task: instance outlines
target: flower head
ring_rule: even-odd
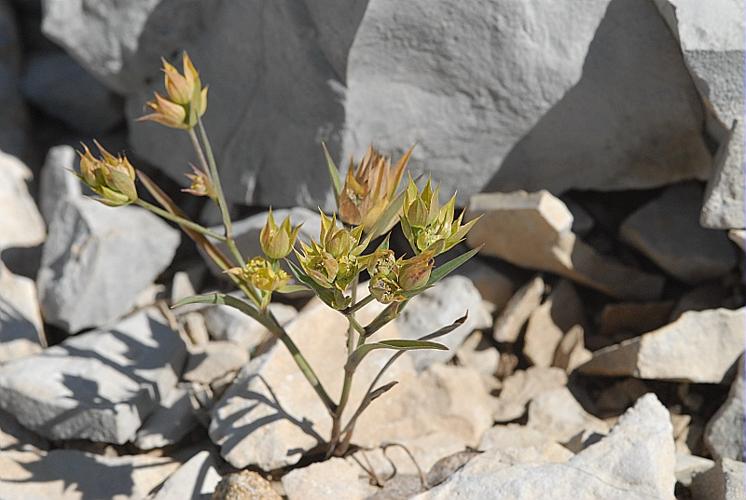
[[[182,60],[183,74],[179,73],[175,67],[163,59],[164,84],[167,94],[165,98],[156,92],[153,99],[145,104],[154,112],[140,118],[141,121],[147,120],[156,122],[172,128],[185,129],[191,129],[196,125],[198,118],[205,113],[207,105],[207,87],[202,87],[199,75],[187,53],[184,51]]]
[[[239,280],[265,292],[272,292],[277,290],[288,284],[290,280],[290,276],[283,270],[272,263],[261,257],[254,257],[248,261],[244,267],[231,268],[225,272],[236,276]]]
[[[432,252],[425,252],[410,259],[400,259],[392,262],[393,254],[389,254],[389,249],[383,252],[377,251],[379,255],[371,259],[368,269],[371,276],[369,284],[369,291],[378,301],[384,304],[403,301],[408,298],[404,293],[425,287],[429,279],[434,263]]]
[[[203,171],[193,166],[192,165],[193,174],[184,174],[191,182],[190,187],[182,189],[181,191],[197,196],[206,196],[214,200],[217,196],[214,186],[209,176]]]
[[[284,258],[292,251],[299,231],[301,226],[291,227],[290,218],[287,216],[279,227],[275,222],[271,207],[266,222],[260,233],[260,243],[262,250],[268,258],[276,260]]]
[[[393,199],[402,177],[412,152],[412,147],[405,153],[396,165],[392,168],[390,159],[382,155],[370,146],[366,153],[357,166],[351,160],[344,185],[338,197],[338,204],[340,220],[351,225],[361,225],[367,234],[371,231]]]
[[[463,240],[470,229],[477,222],[478,218],[462,225],[464,213],[460,214],[458,218],[454,219],[455,205],[455,195],[441,208],[439,201],[439,186],[433,189],[429,179],[423,190],[419,191],[411,177],[405,195],[402,213],[400,219],[403,231],[413,250],[418,254],[423,252],[430,251],[435,255],[445,252]]]
[[[101,146],[98,142],[94,141],[102,158],[96,158],[85,144],[82,144],[83,152],[78,152],[80,159],[80,172],[77,176],[99,196],[98,200],[109,206],[119,206],[131,204],[138,199],[135,183],[136,175],[135,170],[125,155],[114,156]]]

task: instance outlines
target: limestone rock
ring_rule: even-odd
[[[584,335],[584,329],[579,325],[575,325],[565,334],[556,348],[552,365],[564,369],[568,374],[573,372],[576,368],[582,365],[591,359],[593,355],[589,350],[585,348]]]
[[[693,477],[702,473],[712,468],[715,464],[713,461],[708,459],[686,453],[681,453],[677,452],[676,457],[676,469],[675,473],[677,482],[685,486],[690,487]]]
[[[715,161],[715,171],[709,181],[701,216],[702,226],[723,229],[745,227],[743,206],[744,202],[743,146],[744,54],[744,32],[746,28],[744,4],[737,0],[719,0],[705,5],[695,0],[655,0],[658,8],[679,43],[685,64],[705,104],[704,108],[707,113],[705,125],[708,133],[719,145]]]
[[[35,284],[32,280],[12,273],[0,262],[0,363],[37,353],[46,345]]]
[[[248,351],[252,350],[264,341],[269,334],[268,330],[258,322],[241,312],[227,306],[210,306],[203,311],[208,332],[213,339],[229,341],[239,345]],[[274,302],[269,307],[281,325],[285,325],[297,316],[297,310],[291,306]]]
[[[743,480],[746,475],[746,463],[725,458],[716,463],[715,466],[704,472],[693,477],[691,489],[695,498],[706,500],[741,500],[746,497],[746,487]]]
[[[493,338],[499,342],[510,342],[512,343],[517,341],[522,327],[533,311],[540,305],[545,287],[544,282],[540,276],[536,276],[521,287],[511,298],[506,304],[504,309],[496,320],[493,331]]]
[[[89,439],[93,441],[123,444],[133,438],[141,423],[173,389],[184,362],[186,354],[185,346],[178,335],[167,327],[153,312],[144,311],[127,318],[109,330],[94,331],[69,338],[59,345],[47,349],[41,353],[7,363],[0,368],[0,406],[18,419],[21,424],[50,439]]]
[[[0,150],[0,249],[16,247],[33,247],[43,242],[45,237],[45,224],[28,190],[27,184],[32,178],[32,171],[18,159]]]
[[[497,425],[490,428],[483,435],[479,447],[480,450],[516,448],[520,448],[541,447],[550,443],[556,443],[556,441],[540,431],[532,427],[516,424],[508,424],[506,425]]]
[[[28,430],[19,424],[17,420],[7,412],[0,410],[0,452],[4,452],[9,450],[32,451],[47,450],[49,447],[49,442],[45,439]]]
[[[486,341],[483,336],[482,332],[476,331],[466,339],[457,352],[457,356],[460,364],[473,368],[484,376],[491,377],[497,372],[499,366],[500,354],[497,349]]]
[[[742,357],[738,362],[738,372],[732,384],[726,401],[710,420],[705,430],[704,440],[714,459],[727,458],[734,460],[743,461],[746,456],[744,452],[744,426],[746,422],[744,415],[744,392],[746,388],[744,382],[744,361]]]
[[[479,292],[482,298],[495,306],[496,310],[501,310],[513,295],[516,287],[514,282],[510,275],[502,270],[505,266],[497,266],[492,263],[480,258],[476,256],[465,263],[465,264],[455,271],[456,274],[462,275],[470,279]]]
[[[282,478],[283,487],[289,500],[324,500],[332,498],[355,500],[364,500],[377,490],[363,478],[359,476],[360,467],[341,458],[331,458],[330,460],[313,464],[309,466],[291,471]]]
[[[161,448],[178,443],[183,438],[198,425],[196,414],[190,395],[188,386],[179,385],[168,393],[152,411],[135,435],[133,442],[140,450],[147,450]]]
[[[179,316],[178,318],[179,324],[183,327],[184,331],[190,340],[193,346],[202,347],[206,346],[210,340],[204,316],[198,312],[187,312],[187,313]]]
[[[230,372],[237,372],[248,362],[249,356],[246,350],[239,348],[232,342],[220,341],[213,341],[200,348],[193,349],[190,353],[182,378],[187,381],[208,384]]]
[[[525,412],[525,407],[534,397],[543,392],[562,387],[567,384],[567,376],[563,369],[555,368],[531,367],[526,370],[519,370],[503,381],[503,386],[499,397],[495,403],[494,420],[500,422],[507,422],[521,417]]]
[[[634,499],[674,499],[674,479],[675,455],[668,412],[652,394],[639,399],[636,405],[625,413],[610,434],[563,463],[547,463],[546,459],[511,465],[495,460],[492,454],[486,453],[476,457],[444,483],[416,497],[418,499],[483,498],[510,499],[560,498],[625,500]]]
[[[166,457],[155,457],[147,455],[134,455],[114,457],[93,454],[71,449],[60,449],[47,452],[9,451],[0,454],[0,490],[5,498],[12,500],[36,499],[83,500],[91,498],[104,498],[118,500],[145,498],[174,471],[179,467],[178,462]]]
[[[653,299],[660,295],[664,279],[627,266],[599,254],[571,231],[572,215],[563,203],[548,192],[543,190],[535,193],[520,191],[509,193],[482,193],[472,197],[469,206],[469,218],[483,215],[482,220],[472,229],[466,240],[472,248],[484,243],[483,254],[502,258],[518,266],[553,272],[611,296],[621,298]]]
[[[639,250],[669,274],[686,283],[693,284],[717,278],[727,273],[736,266],[736,256],[733,248],[724,232],[702,228],[699,224],[702,191],[698,185],[688,183],[670,187],[663,192],[661,196],[651,201],[629,216],[620,227],[620,235],[623,240]]]
[[[248,470],[244,470],[239,472],[226,475],[217,485],[213,494],[210,500],[281,500],[282,497],[273,489],[271,483],[255,472]]]
[[[492,322],[491,315],[485,310],[478,290],[468,278],[461,276],[449,276],[436,284],[435,286],[410,300],[395,322],[401,338],[416,339],[450,324],[468,313],[465,323],[444,336],[439,338],[438,342],[449,347],[448,351],[427,350],[409,353],[415,361],[415,367],[419,372],[436,362],[445,362],[453,357],[457,348],[473,330],[490,326]]]
[[[153,500],[203,500],[213,493],[221,478],[216,469],[217,461],[209,451],[200,451],[180,467],[168,478],[155,496]]]
[[[65,145],[60,145],[49,148],[42,169],[40,179],[40,207],[42,216],[47,224],[51,224],[54,217],[68,199],[75,199],[82,196],[82,182],[70,171],[74,171],[77,160],[76,152],[72,147]]]
[[[37,279],[43,315],[45,320],[70,332],[76,332],[87,327],[104,325],[122,316],[131,309],[139,292],[143,290],[170,264],[180,240],[179,233],[155,216],[138,207],[120,207],[112,208],[88,199],[76,199],[67,201],[59,210],[50,225],[50,233],[43,250],[41,267]]]
[[[679,319],[668,325],[646,334],[597,351],[589,362],[579,368],[584,373],[609,376],[632,376],[644,379],[687,381],[695,383],[723,383],[732,372],[734,365],[744,348],[744,333],[746,329],[746,307],[736,310],[720,309],[686,312]]]
[[[533,398],[529,405],[528,418],[528,426],[557,441],[563,443],[569,442],[573,437],[586,431],[605,435],[608,431],[608,425],[603,421],[586,412],[567,388],[564,387],[543,392]]]

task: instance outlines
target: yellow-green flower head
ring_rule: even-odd
[[[253,257],[243,268],[232,268],[226,271],[226,272],[235,276],[243,282],[249,284],[258,289],[267,292],[272,292],[277,290],[288,284],[290,280],[290,276],[283,270],[261,257]]]
[[[338,196],[338,206],[340,219],[344,222],[351,225],[360,225],[367,234],[371,231],[394,197],[412,152],[412,147],[405,153],[396,165],[392,168],[390,158],[383,156],[371,146],[357,166],[351,160],[344,185]]]
[[[266,222],[260,233],[260,243],[262,250],[268,258],[276,260],[286,257],[292,250],[301,226],[291,227],[290,218],[286,217],[280,226],[276,225],[272,212],[271,207]]]
[[[470,229],[477,222],[478,218],[462,225],[464,213],[454,220],[455,204],[456,199],[455,195],[441,208],[439,201],[439,187],[432,188],[430,179],[420,193],[412,178],[410,178],[405,197],[402,214],[400,218],[402,229],[413,250],[418,254],[429,250],[435,256],[448,250],[463,240]]]
[[[172,128],[185,129],[191,129],[196,125],[198,118],[206,113],[207,103],[207,87],[202,87],[199,75],[187,53],[184,51],[182,60],[183,74],[163,58],[164,85],[168,97],[164,97],[157,93],[154,94],[154,100],[145,103],[153,112],[140,118],[139,121],[150,120]]]
[[[78,177],[99,196],[98,200],[109,206],[121,206],[130,204],[137,200],[138,196],[135,184],[136,172],[126,156],[114,156],[101,146],[98,142],[94,141],[102,158],[95,158],[86,145],[82,144],[83,152],[78,152],[80,159],[80,172]]]
[[[190,181],[190,187],[182,189],[181,191],[197,196],[206,196],[214,200],[217,196],[215,188],[209,176],[203,171],[193,166],[193,174],[184,174]]]
[[[408,291],[418,289],[424,287],[427,283],[430,277],[434,265],[433,252],[425,252],[410,259],[402,261],[399,268],[398,277],[398,283],[402,290]]]
[[[371,294],[377,301],[383,304],[389,304],[393,302],[401,302],[407,298],[400,294],[401,288],[396,281],[395,277],[383,275],[376,275],[371,277],[368,287]]]

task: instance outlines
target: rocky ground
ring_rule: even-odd
[[[0,499],[392,499],[744,499],[744,347],[745,343],[743,157],[741,122],[743,95],[743,4],[736,1],[659,0],[547,0],[462,2],[419,0],[236,2],[0,0],[0,356]],[[485,244],[478,257],[409,304],[402,315],[376,335],[414,339],[470,312],[466,322],[443,339],[450,351],[405,353],[387,374],[399,384],[373,403],[360,421],[350,455],[324,460],[322,445],[330,431],[330,419],[285,349],[260,324],[223,306],[168,308],[192,293],[231,288],[175,228],[138,207],[109,208],[90,200],[74,176],[77,143],[97,137],[111,150],[130,150],[132,161],[163,185],[193,218],[212,225],[219,216],[208,204],[178,191],[190,149],[172,131],[134,122],[151,90],[161,84],[158,59],[188,48],[211,90],[206,124],[213,133],[237,224],[237,242],[245,256],[259,253],[258,236],[269,206],[303,224],[301,239],[317,237],[320,221],[314,207],[331,203],[319,142],[325,138],[338,160],[372,143],[393,154],[417,141],[412,173],[430,172],[479,223],[452,255]],[[271,306],[332,393],[339,394],[345,357],[345,318],[318,301],[301,296]],[[361,365],[352,388],[352,408],[390,354],[375,352]],[[359,313],[363,322],[383,307],[373,302]],[[404,248],[404,238],[396,232],[391,244]]]

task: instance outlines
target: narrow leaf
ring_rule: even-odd
[[[325,157],[330,178],[332,182],[336,197],[338,197],[342,190],[342,184],[339,175],[339,171],[332,158],[327,148],[326,144],[322,140],[322,146],[324,153]]]
[[[418,340],[398,339],[390,339],[362,345],[352,352],[348,358],[346,369],[354,369],[363,359],[367,355],[371,352],[378,349],[388,349],[400,351],[433,349],[431,350],[448,350],[447,346],[435,342]]]
[[[236,309],[251,317],[264,325],[264,321],[259,312],[254,306],[240,299],[233,296],[217,292],[212,293],[204,294],[188,297],[172,305],[171,308],[174,309],[189,304],[206,304],[225,305]]]
[[[305,291],[311,290],[307,285],[303,284],[288,284],[275,291],[278,293],[285,294],[290,294]]]
[[[481,250],[482,246],[480,246],[460,255],[444,264],[438,266],[433,270],[429,279],[427,285],[433,285],[447,276],[469,260]]]
[[[419,340],[431,340],[440,337],[449,333],[465,323],[465,322],[468,317],[468,311],[465,315],[455,321],[451,324],[443,327],[425,336],[419,338]]]

